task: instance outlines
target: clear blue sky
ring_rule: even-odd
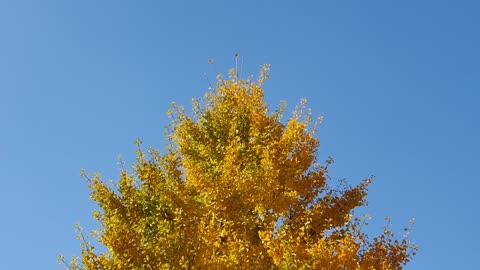
[[[2,269],[62,269],[55,260],[58,254],[79,255],[79,246],[72,227],[78,222],[87,228],[95,228],[90,212],[96,207],[90,202],[86,183],[79,176],[80,168],[100,172],[107,178],[115,178],[117,173],[117,155],[122,154],[128,163],[134,158],[134,138],[141,138],[146,146],[163,147],[163,128],[168,120],[165,113],[171,101],[188,106],[190,98],[202,96],[208,86],[207,79],[215,80],[215,72],[206,60],[214,57],[217,71],[224,72],[233,65],[235,52],[240,52],[244,75],[255,74],[264,62],[272,65],[272,76],[265,88],[267,100],[274,106],[281,100],[287,100],[292,107],[302,97],[307,98],[315,113],[326,117],[318,135],[321,140],[320,156],[334,155],[336,161],[332,174],[337,179],[347,177],[353,184],[374,173],[377,177],[368,197],[370,204],[365,210],[375,218],[368,230],[379,233],[386,215],[392,215],[394,229],[400,236],[409,219],[415,216],[417,223],[411,237],[422,249],[407,269],[472,269],[477,268],[480,236],[476,228],[479,222],[480,114],[480,33],[480,1],[413,1],[264,1],[92,1],[46,1],[0,0],[0,161],[1,183],[0,209],[2,217],[0,255]]]

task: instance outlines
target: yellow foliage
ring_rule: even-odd
[[[168,134],[169,145],[164,154],[152,149],[146,153],[138,147],[136,163],[130,172],[122,168],[116,187],[105,183],[97,173],[88,179],[92,199],[102,208],[92,214],[101,226],[92,236],[108,251],[97,253],[79,228],[79,238],[82,242],[82,257],[65,264],[72,269],[401,269],[416,252],[416,247],[407,240],[395,240],[392,233],[386,229],[383,234],[371,240],[360,230],[365,220],[352,217],[354,208],[364,205],[370,178],[357,186],[332,189],[327,182],[327,167],[334,161],[328,160],[324,166],[317,161],[318,140],[315,136],[316,126],[304,99],[285,124],[282,120],[285,108],[283,103],[273,112],[264,101],[263,82],[269,78],[269,66],[263,66],[258,81],[238,80],[235,70],[231,71],[229,80],[219,79],[215,89],[205,95],[203,99],[193,100],[193,114],[189,114],[174,103],[168,113],[172,120]]]

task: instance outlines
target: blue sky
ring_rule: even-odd
[[[480,148],[479,104],[480,68],[479,1],[441,1],[287,1],[134,1],[48,1],[0,0],[0,160],[1,184],[0,208],[2,215],[0,256],[3,269],[61,269],[56,260],[57,254],[78,255],[80,250],[73,229],[76,222],[87,228],[96,228],[90,213],[96,206],[91,203],[85,181],[79,177],[80,168],[101,172],[105,178],[115,178],[118,170],[116,157],[120,153],[128,163],[134,159],[134,139],[141,138],[146,146],[163,147],[163,127],[169,122],[165,112],[172,101],[188,106],[190,98],[202,96],[208,86],[207,78],[215,80],[215,72],[206,60],[214,58],[218,72],[225,72],[234,65],[234,54],[239,51],[244,75],[255,74],[264,62],[272,65],[271,77],[265,87],[267,101],[274,107],[281,99],[293,106],[304,96],[314,112],[326,117],[317,134],[321,141],[320,157],[331,155],[337,160],[331,174],[335,179],[346,178],[354,184],[373,173],[377,178],[368,195],[369,206],[363,210],[374,217],[368,231],[379,234],[385,215],[392,216],[394,229],[400,237],[409,219],[415,217],[417,221],[411,237],[422,249],[406,269],[474,269],[477,265],[479,235],[474,228],[478,224]]]

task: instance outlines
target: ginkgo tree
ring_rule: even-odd
[[[354,216],[354,209],[364,205],[371,177],[357,185],[337,184],[328,176],[328,166],[334,162],[331,158],[322,164],[318,159],[319,140],[316,136],[316,127],[321,119],[314,119],[303,99],[288,119],[283,119],[287,107],[283,102],[274,110],[270,109],[264,99],[263,83],[269,78],[269,65],[263,65],[258,80],[238,78],[236,70],[230,70],[228,79],[218,75],[218,83],[200,99],[193,99],[191,112],[174,104],[168,112],[172,121],[167,128],[167,147],[161,152],[154,149],[142,151],[141,142],[137,140],[137,160],[130,170],[121,167],[118,181],[104,181],[99,174],[82,174],[88,181],[92,200],[99,204],[99,210],[93,212],[93,218],[99,222],[99,229],[86,236],[79,227],[78,235],[81,242],[81,257],[66,261],[62,255],[59,259],[70,269],[388,269],[400,269],[410,261],[418,249],[405,237],[397,239],[387,225],[379,236],[371,238],[362,229],[368,219]],[[102,245],[104,252],[95,251],[95,245]]]

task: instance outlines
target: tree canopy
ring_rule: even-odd
[[[130,169],[121,168],[118,181],[104,181],[99,174],[82,174],[88,181],[92,200],[98,203],[100,210],[94,211],[93,215],[100,227],[88,237],[79,229],[82,255],[67,262],[61,257],[69,269],[383,269],[401,269],[414,256],[417,249],[406,237],[397,239],[386,225],[380,236],[370,237],[362,230],[367,218],[354,216],[354,209],[364,205],[371,178],[367,178],[358,185],[339,184],[328,176],[328,168],[334,161],[330,159],[322,163],[318,159],[319,140],[316,136],[316,128],[319,120],[314,118],[304,99],[294,109],[292,115],[285,120],[286,104],[282,103],[273,111],[264,100],[263,84],[269,77],[269,65],[261,68],[259,79],[238,79],[236,69],[230,70],[228,78],[219,77],[216,85],[200,99],[193,99],[191,111],[187,112],[183,107],[173,104],[168,113],[172,121],[167,128],[167,147],[162,151],[152,149],[142,150],[141,142],[137,141],[137,159]],[[95,245],[104,246],[104,252],[95,251]]]

